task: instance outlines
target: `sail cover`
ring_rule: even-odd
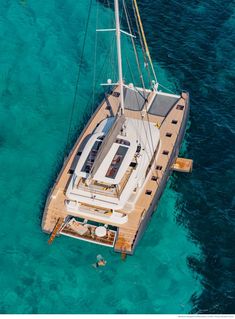
[[[114,122],[114,123],[105,137],[100,147],[94,163],[90,173],[90,178],[93,178],[107,154],[113,144],[116,140],[117,136],[120,132],[123,125],[126,119],[125,118],[124,114],[120,115],[122,116],[117,116],[115,121]]]

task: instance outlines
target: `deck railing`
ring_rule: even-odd
[[[109,190],[109,189],[104,187],[104,189],[103,190],[94,185],[86,186],[79,185],[77,188],[79,190],[88,191],[92,193],[106,196],[111,197],[117,198],[117,193],[114,188],[114,192],[110,191]]]

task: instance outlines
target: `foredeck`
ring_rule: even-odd
[[[131,247],[138,230],[140,224],[152,201],[155,194],[160,186],[162,178],[167,167],[179,133],[187,105],[187,94],[183,93],[181,97],[168,113],[166,117],[149,114],[145,112],[140,112],[129,110],[125,110],[125,116],[133,118],[148,120],[160,128],[160,137],[161,143],[158,157],[152,162],[144,188],[136,203],[134,211],[123,211],[121,212],[128,215],[128,221],[122,225],[113,223],[109,224],[119,228],[119,234],[114,248],[121,251],[131,251]],[[59,218],[64,218],[68,215],[64,203],[66,199],[65,192],[67,186],[71,178],[72,174],[71,166],[84,138],[94,130],[98,123],[107,117],[115,115],[118,109],[119,100],[115,94],[109,96],[108,101],[105,99],[92,117],[83,131],[71,152],[48,198],[46,205],[42,223],[42,227],[44,231],[50,233],[53,229],[56,223]],[[103,223],[102,219],[99,218],[99,215],[93,215],[90,219],[96,222]],[[150,102],[156,93],[152,91],[148,98]],[[83,213],[75,215],[84,219]],[[118,87],[114,92],[119,92]],[[64,232],[69,232],[65,228]]]

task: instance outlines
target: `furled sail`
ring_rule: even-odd
[[[116,140],[117,136],[120,132],[123,125],[125,121],[125,117],[123,113],[122,115],[116,117],[114,123],[105,137],[100,147],[94,163],[92,168],[90,174],[89,178],[93,178],[100,166],[106,156],[112,145]]]

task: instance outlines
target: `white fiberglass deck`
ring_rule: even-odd
[[[91,136],[86,145],[78,162],[66,193],[69,200],[79,203],[85,203],[96,206],[107,208],[112,210],[123,209],[128,201],[131,193],[135,188],[137,193],[144,183],[147,168],[159,143],[159,130],[154,123],[150,123],[146,121],[137,119],[126,118],[123,128],[123,132],[116,137],[115,141],[110,147],[103,161],[94,176],[93,181],[89,180],[89,175],[98,152],[104,138],[114,121],[112,117],[102,121]],[[132,204],[134,204],[133,199],[138,199],[132,196]],[[77,204],[74,203],[74,211]]]

